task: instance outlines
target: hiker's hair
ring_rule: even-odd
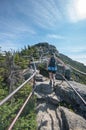
[[[55,53],[51,53],[51,56],[55,56]]]

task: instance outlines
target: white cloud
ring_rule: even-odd
[[[34,18],[36,18],[35,20],[37,21],[41,24],[43,24],[49,27],[49,25],[52,26],[58,26],[60,21],[64,22],[66,19],[66,18],[71,20],[73,22],[79,22],[77,21],[86,19],[86,0],[65,0],[65,3],[64,0],[48,0],[50,1],[43,0],[43,2],[39,2],[41,0],[38,0],[38,2],[38,3],[34,1],[35,13],[33,14],[37,17]]]
[[[68,43],[67,45],[67,43],[63,44],[65,43],[61,44],[60,49],[61,51],[71,53],[69,54],[74,53],[81,53],[79,54],[83,53],[86,53],[86,45],[84,44],[72,44]]]
[[[11,20],[11,23],[9,24],[10,21],[7,22],[7,20],[4,24],[6,28],[7,26],[7,30],[14,33],[19,34],[27,32],[27,33],[31,34],[35,34],[36,33],[34,29],[32,29],[34,28],[29,25],[22,22],[24,21],[21,21],[16,18],[17,19]]]
[[[86,52],[86,48],[82,46],[83,47],[73,47],[69,48],[71,54],[72,53],[81,53]]]
[[[61,35],[55,34],[48,34],[47,37],[53,39],[65,39],[65,37]]]
[[[3,40],[10,39],[14,39],[18,36],[10,32],[0,32],[0,41],[2,39]]]
[[[9,19],[8,21],[6,20],[2,22],[0,22],[0,26],[1,24],[0,29],[1,30],[2,30],[4,31],[0,31],[0,40],[4,41],[8,40],[12,40],[10,41],[15,40],[16,40],[26,37],[30,37],[36,35],[36,33],[35,29],[32,28],[34,27],[30,27],[30,26],[26,24],[21,21],[17,20],[19,19],[13,19],[15,20],[11,20],[11,24]],[[3,29],[4,26],[4,30]]]
[[[86,0],[78,0],[76,4],[76,12],[79,20],[80,19],[86,19]]]
[[[13,41],[8,40],[2,43],[0,43],[1,50],[6,51],[11,51],[11,48],[13,50],[17,50],[19,45],[15,45],[17,44],[12,42]]]
[[[74,22],[79,22],[77,21],[86,19],[86,0],[72,0],[67,6],[68,11],[68,15],[71,21]]]
[[[71,49],[65,48],[62,49],[61,47],[60,51],[61,53],[69,57],[73,60],[83,63],[86,65],[86,49],[82,50],[78,50],[78,49],[73,50],[71,47]]]
[[[61,52],[62,53],[66,55],[72,59],[79,62],[84,63],[86,66],[86,47],[82,46],[76,46],[78,47],[72,46],[73,47],[69,46],[67,46],[63,48],[60,48]]]
[[[35,24],[43,28],[47,28],[50,29],[56,26],[56,25],[59,26],[58,24],[61,19],[62,19],[61,12],[60,13],[58,6],[57,8],[56,0],[55,1],[53,0],[48,0],[50,1],[45,0],[41,1],[42,0],[36,0],[38,1],[34,0],[30,1],[30,2],[27,0],[25,4],[25,2],[21,2],[21,4],[18,4],[17,7],[20,12],[22,12],[22,14],[24,14],[27,18],[27,20],[29,16],[31,22],[32,19],[32,24]]]
[[[65,45],[61,45],[59,49],[61,51],[59,52],[69,57],[74,60],[85,64],[86,66],[86,46],[84,45],[80,46],[82,45],[78,46],[80,45],[66,45],[66,47],[63,46]],[[57,47],[58,47],[58,46],[57,45]]]
[[[69,56],[69,57],[76,61],[83,63],[86,65],[86,54],[79,54],[81,55],[77,54],[77,55],[72,54],[70,55]]]

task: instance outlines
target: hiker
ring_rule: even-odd
[[[56,57],[54,53],[52,53],[50,58],[48,62],[48,69],[50,82],[49,83],[51,87],[52,85],[52,88],[55,84],[55,75],[58,68],[57,67],[58,62],[59,63],[63,65],[64,66],[65,66],[64,62],[63,62],[57,57]]]

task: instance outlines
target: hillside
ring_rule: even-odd
[[[60,53],[60,58],[67,64],[69,64],[74,67],[86,73],[86,66],[82,63],[72,60],[72,59],[65,55]]]
[[[48,43],[37,43],[39,44],[35,44],[35,45],[31,47],[37,48],[38,52],[37,53],[39,52],[39,54],[41,57],[44,56],[48,56],[52,53],[50,52],[54,52],[56,55],[57,56],[63,61],[64,61],[65,64],[68,64],[77,69],[85,73],[86,73],[86,66],[83,64],[79,62],[73,60],[67,56],[63,54],[59,53],[59,52],[55,46],[51,45]],[[74,80],[79,82],[82,83],[86,84],[86,76],[81,74],[77,72],[72,70],[71,73],[71,75]]]
[[[36,119],[36,115],[37,117],[35,110],[37,110],[39,116],[41,110],[42,109],[38,109],[44,107],[43,108],[43,117],[45,114],[46,108],[50,110],[46,114],[50,117],[47,119],[47,123],[50,119],[52,130],[55,126],[51,124],[53,123],[55,118],[56,118],[55,122],[57,121],[59,122],[58,124],[60,125],[59,121],[63,120],[62,123],[62,127],[66,128],[63,126],[66,122],[71,120],[70,117],[67,117],[67,120],[64,120],[64,117],[60,118],[59,116],[58,121],[56,115],[54,119],[54,115],[61,114],[65,115],[70,110],[63,110],[66,104],[66,108],[70,109],[81,116],[86,118],[86,116],[83,111],[84,109],[83,103],[81,107],[81,105],[80,100],[76,99],[74,92],[69,89],[63,89],[68,86],[66,85],[65,87],[65,82],[63,82],[63,86],[57,86],[56,90],[56,94],[52,95],[53,94],[50,88],[49,87],[49,80],[46,76],[47,84],[46,81],[43,82],[39,85],[38,86],[36,90],[38,97],[34,96],[35,97],[30,100],[32,101],[28,103],[26,107],[14,128],[15,130],[20,129],[22,130],[27,128],[32,130],[36,130],[37,124]],[[36,59],[36,61],[45,57],[46,58],[50,56],[51,52],[53,52],[61,59],[66,63],[64,64],[69,64],[74,67],[80,70],[81,71],[86,72],[86,66],[78,62],[74,61],[70,58],[64,55],[65,54],[60,54],[56,47],[51,45],[48,43],[39,43],[32,46],[30,46],[26,47],[19,52],[14,53],[14,55],[10,52],[6,52],[5,55],[0,54],[0,100],[4,99],[7,95],[13,91],[26,80],[22,72],[23,72],[28,69],[30,74],[29,66],[31,61],[33,56],[35,61]],[[28,95],[32,90],[32,84],[26,84],[15,96],[11,98],[8,102],[1,106],[0,111],[1,115],[0,122],[0,130],[3,130],[7,128],[15,116],[20,107],[21,106]],[[86,76],[82,75],[79,73],[72,70],[71,72],[71,76],[73,80],[78,81],[76,82],[70,81],[68,82],[73,83],[73,86],[77,86],[77,91],[79,88],[80,93],[83,97],[85,100],[86,91],[85,87],[86,85],[79,84],[78,82],[80,82],[84,84],[86,84]],[[53,98],[55,95],[57,95],[59,100],[59,96],[61,101],[59,102]],[[39,98],[41,95],[40,91],[45,93],[48,92],[44,97],[42,92],[42,98]],[[78,126],[80,122],[82,122],[85,120],[80,117],[78,122]],[[69,105],[73,102],[77,104],[73,106]],[[46,118],[42,118],[41,120],[46,121]],[[83,128],[82,124],[79,128]],[[74,115],[75,119],[73,119],[73,120],[77,119],[77,115],[76,118]],[[40,116],[37,120],[40,121]],[[75,125],[72,121],[71,128],[73,124]],[[35,109],[37,105],[39,108]],[[46,71],[45,66],[43,69]],[[60,113],[58,113],[58,110],[60,110]],[[57,106],[61,106],[59,107],[57,109]],[[81,108],[76,110],[76,108]],[[65,98],[63,97],[61,96],[65,96]],[[40,105],[44,106],[40,107]],[[68,100],[71,99],[72,97],[72,100]],[[54,108],[51,107],[55,106],[54,107]],[[41,123],[38,124],[41,125]],[[72,91],[72,96],[71,94]],[[56,110],[57,112],[54,111]],[[62,113],[64,112],[65,114]],[[68,124],[67,127],[68,129]]]
[[[65,64],[68,64],[77,69],[85,73],[86,73],[86,66],[83,64],[79,62],[73,60],[67,56],[63,54],[60,53],[58,49],[54,46],[50,44],[45,42],[46,43],[42,42],[44,43],[39,43],[32,46],[27,45],[29,46],[23,48],[20,52],[16,52],[14,56],[14,60],[11,53],[10,55],[9,51],[8,53],[7,51],[6,56],[2,56],[4,55],[0,54],[0,72],[1,76],[0,77],[1,84],[3,87],[3,80],[5,84],[6,81],[6,86],[9,85],[8,80],[9,75],[11,71],[10,70],[12,67],[10,65],[12,61],[14,62],[12,66],[15,68],[13,69],[21,68],[18,70],[22,70],[28,68],[28,66],[32,57],[34,57],[35,60],[39,60],[41,58],[42,60],[45,56],[45,58],[49,57],[52,52],[54,52],[56,55],[57,56],[63,61],[64,61]],[[86,84],[86,76],[79,73],[73,70],[71,70],[71,75],[74,80],[84,84]],[[15,62],[15,67],[14,65]],[[7,69],[8,68],[10,69]]]
[[[60,56],[60,60],[61,59],[67,64],[68,64],[80,71],[86,73],[86,66],[83,64],[79,62],[73,60],[67,56],[66,56],[62,54],[60,54],[59,58]],[[71,75],[73,79],[74,80],[81,83],[86,84],[86,76],[82,74],[79,73],[79,72],[72,70],[71,73],[73,75]]]

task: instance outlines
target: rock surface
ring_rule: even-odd
[[[55,92],[57,96],[61,96],[60,97],[65,104],[71,106],[74,111],[82,116],[86,118],[86,106],[83,102],[79,96],[77,96],[77,95],[73,89],[65,82],[64,81],[61,85],[57,85],[55,91]],[[76,91],[77,89],[77,91],[84,100],[85,102],[86,100],[86,85],[81,84],[73,81],[69,81],[69,82]]]
[[[37,97],[37,106],[36,108],[37,116],[38,130],[86,130],[86,123],[85,116],[83,116],[83,113],[86,114],[86,106],[82,102],[77,96],[72,89],[68,86],[66,82],[62,82],[62,84],[60,85],[56,85],[54,91],[49,85],[49,80],[47,80],[40,82],[40,81],[36,83],[37,85],[35,92],[35,93]],[[86,86],[84,85],[82,85],[72,81],[70,81],[72,85],[73,85],[75,89],[77,89],[80,94],[81,94],[84,99],[86,98]],[[56,81],[56,84],[60,83],[58,82],[60,81]]]

